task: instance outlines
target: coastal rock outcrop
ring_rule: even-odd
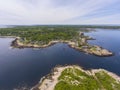
[[[120,77],[115,74],[114,74],[103,69],[96,69],[88,70],[84,70],[80,67],[75,65],[71,66],[73,65],[69,66],[59,67],[55,67],[52,73],[41,80],[42,81],[30,90],[67,90],[64,88],[70,89],[68,88],[73,88],[69,90],[88,90],[88,86],[89,88],[89,90],[118,90],[120,89]]]
[[[113,54],[113,53],[107,50],[102,48],[103,47],[96,46],[92,46],[89,52],[92,54],[99,56],[112,56]]]

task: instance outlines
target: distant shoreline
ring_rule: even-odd
[[[0,36],[0,38],[16,38],[16,36]]]
[[[110,29],[120,29],[120,25],[118,24],[114,25],[116,24],[98,24],[100,25],[96,24],[91,25],[89,24],[85,25],[73,24],[60,24],[56,25],[58,24],[48,25],[39,25],[35,24],[33,25],[0,25],[0,28],[9,28],[22,27],[27,27],[25,26],[29,27],[34,26],[39,26],[37,27],[42,26],[49,26],[53,27],[58,26],[67,26],[65,27],[70,26],[76,26],[82,28],[97,28]]]

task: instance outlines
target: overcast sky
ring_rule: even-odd
[[[120,24],[120,0],[0,0],[0,24],[5,25],[19,25],[44,24]]]

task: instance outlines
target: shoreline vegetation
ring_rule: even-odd
[[[72,26],[33,26],[29,27],[25,26],[27,27],[22,27],[6,28],[0,28],[0,37],[14,37],[15,39],[14,41],[13,39],[11,46],[14,48],[44,48],[52,45],[58,43],[66,43],[71,47],[79,51],[85,52],[85,53],[94,55],[103,57],[108,56],[112,56],[113,54],[112,52],[108,50],[96,45],[92,45],[88,44],[87,40],[94,40],[94,39],[88,36],[84,35],[84,32],[87,32],[96,31],[92,28],[83,28]]]
[[[61,40],[51,41],[47,44],[42,45],[34,44],[27,44],[20,42],[20,39],[22,38],[18,37],[13,41],[12,42],[11,46],[15,48],[45,48],[57,43],[65,43],[69,45],[70,47],[82,52],[86,52],[85,53],[94,55],[103,57],[108,56],[112,56],[113,54],[113,53],[107,50],[102,48],[102,47],[95,45],[93,46],[88,44],[87,41],[88,40],[94,40],[94,39],[87,36],[84,36],[84,33],[80,32],[83,38],[81,38],[81,42],[77,42],[66,40]]]
[[[113,73],[105,70],[103,69],[97,69],[85,70],[80,67],[81,66],[73,65],[70,65],[66,66],[58,66],[53,69],[51,73],[41,79],[39,83],[30,90],[68,90],[66,89],[73,90],[120,90],[120,77]]]

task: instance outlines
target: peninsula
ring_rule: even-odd
[[[39,84],[32,88],[31,90],[120,90],[120,77],[114,74],[103,69],[96,69],[88,70],[84,70],[80,67],[75,65],[71,66],[73,65],[69,66],[59,66],[54,68],[51,74],[47,75],[47,76],[42,78]]]
[[[15,48],[44,48],[54,44],[57,43],[61,42],[62,43],[66,43],[71,47],[80,51],[90,54],[98,56],[112,56],[113,54],[113,53],[101,47],[96,45],[92,45],[88,44],[87,40],[91,40],[94,39],[88,36],[84,35],[84,32],[88,32],[93,30],[95,29],[85,28],[65,26],[64,27],[60,26],[56,26],[52,27],[48,26],[41,26],[37,27],[33,26],[35,27],[22,27],[6,28],[1,28],[0,31],[0,36],[11,36],[9,37],[13,36],[16,37],[14,41],[13,40],[11,46]]]

